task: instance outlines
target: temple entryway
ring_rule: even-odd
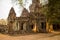
[[[33,24],[30,24],[29,27],[30,32],[33,32],[34,26]]]
[[[41,22],[41,26],[42,32],[46,32],[46,22]]]
[[[53,24],[53,30],[56,31],[60,31],[60,25],[58,24]]]

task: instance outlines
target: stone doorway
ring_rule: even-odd
[[[46,32],[46,22],[41,22],[41,28],[43,32]]]
[[[30,25],[31,29],[33,29],[35,27],[32,25]]]
[[[56,31],[60,31],[60,27],[59,24],[53,24],[53,30]]]
[[[32,23],[29,27],[30,32],[33,32],[34,26]]]
[[[23,24],[25,23],[21,23],[21,30],[23,30]]]

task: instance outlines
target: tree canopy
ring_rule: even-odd
[[[60,0],[49,0],[48,9],[49,10],[47,14],[47,19],[50,20],[50,23],[60,23]]]

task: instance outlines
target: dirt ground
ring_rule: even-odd
[[[60,34],[47,33],[39,33],[35,34],[23,35],[18,35],[12,36],[4,34],[1,34],[0,32],[0,40],[60,40]]]

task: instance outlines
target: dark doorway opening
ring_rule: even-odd
[[[42,29],[46,29],[46,23],[45,22],[41,22],[41,27]]]
[[[4,29],[0,29],[0,33],[4,33],[6,31]]]
[[[23,23],[21,23],[21,30],[23,30]]]
[[[53,29],[56,31],[60,31],[60,27],[59,24],[53,24]]]
[[[46,32],[46,22],[41,22],[41,28],[43,32]]]
[[[31,29],[35,28],[33,26],[33,25],[30,25]]]

